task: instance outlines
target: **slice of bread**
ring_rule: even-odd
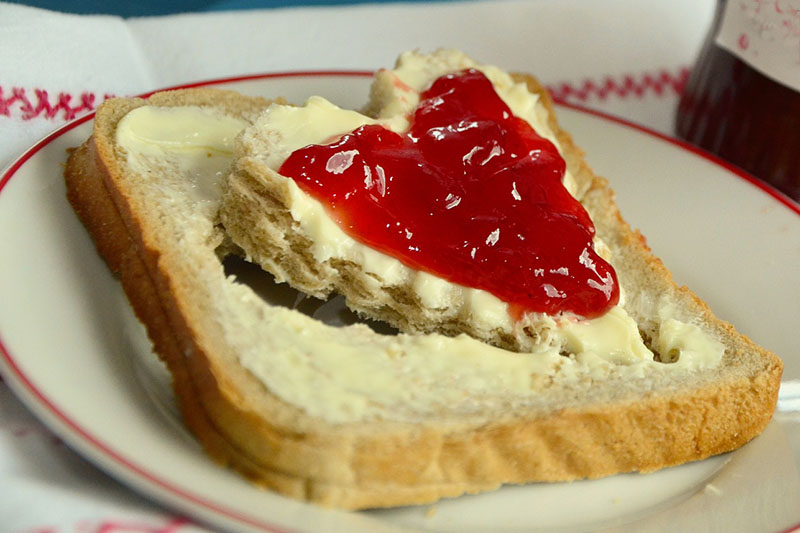
[[[682,370],[655,363],[643,366],[603,365],[597,374],[566,360],[539,374],[535,354],[517,354],[494,348],[463,335],[452,338],[437,335],[381,335],[362,325],[335,328],[283,307],[268,304],[249,286],[226,274],[221,251],[231,249],[219,220],[220,199],[199,201],[192,193],[191,176],[167,155],[147,157],[144,171],[118,141],[119,122],[134,109],[146,105],[168,108],[201,107],[215,115],[234,116],[251,123],[270,102],[207,89],[159,93],[147,99],[119,99],[106,102],[97,112],[93,136],[70,156],[65,173],[68,197],[111,269],[117,272],[132,305],[173,376],[175,392],[186,424],[216,461],[234,468],[257,483],[291,497],[330,506],[352,509],[418,504],[496,488],[502,484],[594,478],[630,471],[647,472],[733,450],[756,436],[767,424],[774,409],[782,367],[780,360],[720,321],[688,289],[676,287],[662,264],[651,255],[640,235],[630,230],[618,213],[606,181],[595,177],[566,133],[558,129],[547,94],[529,77],[528,86],[546,101],[551,125],[563,144],[569,169],[582,184],[580,198],[594,219],[599,234],[611,250],[626,293],[626,307],[643,331],[657,333],[665,297],[674,317],[697,325],[725,346],[720,363],[707,368]],[[302,236],[289,233],[292,222],[261,175],[240,164],[230,187],[253,201],[236,200],[225,210],[239,237],[267,218],[276,242],[266,256],[277,254],[305,263]],[[441,328],[451,334],[471,327],[458,323]],[[231,213],[242,213],[238,224]]]
[[[430,276],[399,264],[384,268],[385,256],[378,260],[378,268],[368,269],[359,258],[365,250],[342,234],[331,237],[334,242],[329,248],[342,248],[340,241],[347,239],[344,247],[357,249],[331,252],[326,249],[319,253],[314,250],[315,236],[297,221],[296,211],[306,211],[306,206],[296,207],[299,190],[291,181],[279,175],[274,167],[275,152],[284,152],[280,133],[269,128],[269,117],[263,115],[258,123],[244,132],[237,147],[236,167],[229,179],[220,215],[227,232],[244,251],[249,259],[298,290],[323,300],[338,293],[345,297],[349,308],[366,317],[387,323],[406,333],[439,333],[450,335],[464,333],[488,343],[514,351],[535,351],[538,340],[547,334],[541,329],[550,327],[550,323],[531,316],[524,317],[520,324],[514,325],[506,308],[486,293],[463,287],[444,287]],[[558,128],[549,95],[533,77],[518,75],[514,81],[526,83],[529,91],[538,97],[549,130],[553,132],[567,159],[571,184],[577,199],[591,201],[587,190],[608,192],[592,210],[604,209],[611,220],[617,217],[605,180],[595,176],[587,166],[579,149],[575,147],[569,135]],[[379,71],[365,110],[374,118],[387,118],[384,112],[398,105],[392,93],[398,82],[389,71]],[[472,67],[472,61],[459,54],[452,62]],[[647,334],[655,338],[657,324],[649,323]],[[441,293],[431,303],[428,292]],[[314,230],[321,224],[315,219],[310,225]],[[432,61],[445,61],[434,55]],[[650,259],[647,252],[638,256]]]

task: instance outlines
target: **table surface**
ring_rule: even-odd
[[[295,2],[289,2],[277,0],[219,0],[215,1],[191,0],[166,1],[162,0],[116,1],[111,2],[102,0],[41,0],[18,2],[13,2],[30,6],[76,14],[105,14],[126,17],[154,16],[193,12],[205,12],[252,9],[321,6],[339,6],[359,4],[396,2],[402,0],[302,0]],[[432,0],[403,0],[407,2],[429,2]],[[441,2],[445,2],[453,0],[434,0]]]

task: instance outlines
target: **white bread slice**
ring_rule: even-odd
[[[199,210],[180,184],[183,177],[167,164],[146,176],[132,170],[114,135],[119,121],[132,109],[147,104],[161,106],[204,106],[252,120],[267,102],[218,91],[198,89],[153,95],[149,100],[110,100],[98,110],[93,136],[70,156],[65,173],[69,199],[111,268],[120,275],[123,288],[174,378],[174,388],[186,423],[214,459],[238,470],[257,483],[292,497],[348,509],[416,504],[495,488],[502,484],[594,478],[629,471],[650,471],[735,449],[757,435],[767,424],[775,405],[782,366],[779,360],[712,316],[707,307],[686,289],[675,287],[661,263],[650,255],[642,238],[621,221],[605,181],[594,178],[567,136],[554,125],[566,147],[569,168],[592,184],[582,198],[622,268],[629,299],[647,329],[650,295],[667,294],[684,315],[724,342],[726,351],[720,364],[709,370],[678,372],[657,369],[642,375],[611,375],[602,379],[544,380],[532,397],[509,398],[475,411],[452,409],[439,405],[428,411],[393,412],[387,408],[364,420],[334,422],[288,400],[242,365],[246,355],[256,353],[266,359],[277,357],[281,341],[260,334],[270,321],[293,320],[291,311],[268,306],[247,287],[226,276],[217,250],[225,241],[214,206]],[[362,337],[375,344],[375,358],[383,357],[380,342],[359,328],[322,328],[338,343],[342,336]],[[315,394],[310,385],[300,393]]]
[[[517,351],[536,351],[538,338],[546,336],[551,323],[528,315],[515,328],[504,307],[486,292],[460,288],[455,291],[430,287],[431,276],[409,269],[388,268],[388,276],[383,276],[383,257],[377,267],[369,271],[359,260],[360,249],[350,253],[324,251],[320,255],[313,251],[315,236],[305,229],[294,214],[298,189],[274,170],[275,152],[283,151],[279,132],[268,129],[269,117],[263,116],[257,125],[244,131],[237,145],[236,165],[229,179],[220,215],[227,232],[250,260],[300,291],[323,300],[339,293],[346,298],[347,306],[363,316],[387,323],[406,333],[442,333],[450,336],[464,333],[496,346]],[[573,194],[581,201],[590,187],[603,188],[606,183],[585,167],[582,154],[573,144],[570,137],[558,129],[549,96],[533,77],[518,75],[514,81],[527,82],[530,92],[539,97],[549,130],[553,131],[565,151]],[[397,107],[398,103],[392,92],[398,83],[390,71],[378,71],[366,109],[371,118],[387,118],[385,112]],[[440,50],[430,56],[414,55],[430,62],[424,66],[434,70],[447,69],[450,65],[473,66],[473,61],[457,51]],[[424,291],[437,290],[449,293],[427,302]],[[657,323],[647,323],[645,332],[649,338],[657,337]],[[327,248],[342,247],[337,241]],[[343,238],[336,234],[334,241]],[[310,225],[318,226],[316,219]]]

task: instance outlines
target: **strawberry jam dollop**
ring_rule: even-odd
[[[311,145],[293,152],[278,171],[294,180],[303,191],[320,201],[337,224],[355,240],[400,260],[404,265],[464,286],[486,290],[508,304],[512,317],[518,319],[526,312],[558,313],[571,312],[589,318],[601,315],[618,301],[619,289],[614,269],[593,250],[594,226],[587,212],[562,184],[566,164],[554,145],[535,132],[529,123],[513,114],[481,71],[470,69],[439,77],[421,96],[406,133],[398,134],[379,125],[365,125],[327,145]]]

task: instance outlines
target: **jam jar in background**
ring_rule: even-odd
[[[681,97],[676,118],[676,132],[679,137],[717,155],[770,184],[796,201],[800,201],[800,0],[719,0],[713,24]]]

